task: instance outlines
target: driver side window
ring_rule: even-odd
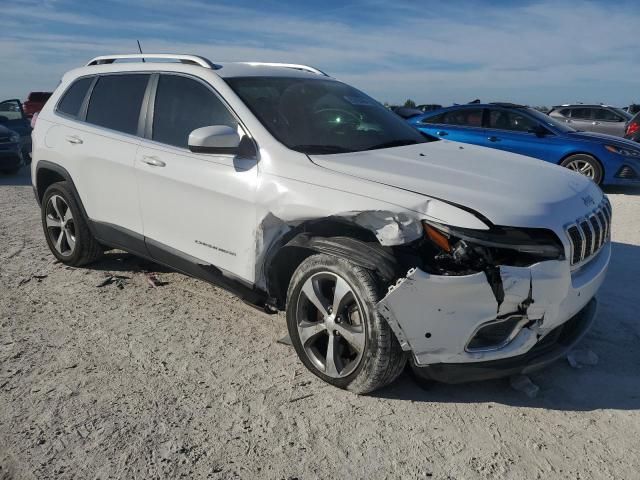
[[[154,114],[152,132],[152,140],[177,147],[188,148],[188,138],[190,133],[197,128],[215,125],[225,125],[238,129],[238,122],[214,92],[200,82],[189,78],[177,75],[161,74],[158,83],[154,108]]]

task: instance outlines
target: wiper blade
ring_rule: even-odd
[[[354,150],[346,148],[341,146],[335,145],[319,145],[307,144],[305,145],[297,145],[290,147],[293,150],[309,154],[327,154],[344,153],[353,152]]]
[[[367,148],[366,150],[382,149],[416,144],[421,143],[417,140],[413,139],[405,139],[401,140],[395,140],[381,143]]]

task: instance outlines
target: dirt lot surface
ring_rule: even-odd
[[[533,400],[511,388],[506,380],[456,386],[436,385],[421,389],[407,374],[390,387],[371,396],[359,397],[324,384],[301,367],[292,348],[276,343],[286,332],[283,316],[262,314],[218,288],[117,252],[90,268],[74,269],[55,263],[45,244],[28,174],[18,177],[0,177],[0,471],[0,479],[215,478],[311,479],[316,478],[556,479],[637,479],[640,474],[640,331],[638,310],[640,271],[640,191],[626,190],[610,193],[615,212],[613,258],[607,281],[599,294],[600,308],[596,325],[580,346],[598,354],[598,365],[574,369],[564,360],[530,377],[541,389]],[[157,272],[166,285],[152,289],[145,275],[145,270]],[[99,288],[108,273],[128,277]]]

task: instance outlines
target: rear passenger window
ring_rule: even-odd
[[[85,77],[74,82],[64,95],[58,105],[57,111],[73,117],[78,117],[87,92],[94,78],[95,77]]]
[[[450,125],[454,125],[478,127],[482,126],[483,109],[479,108],[480,109],[464,109],[447,112],[444,115],[441,123]]]
[[[238,124],[227,108],[217,96],[202,83],[182,76],[172,75],[160,75],[155,99],[152,140],[179,147],[188,148],[188,136],[194,130],[205,126],[220,125],[227,125],[237,129]]]
[[[149,74],[127,74],[125,75],[111,75],[101,76],[97,82],[92,92],[87,113],[86,121],[92,124],[133,135],[137,133],[140,110],[149,78]]]

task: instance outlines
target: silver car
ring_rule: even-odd
[[[567,104],[554,107],[549,113],[550,116],[570,124],[574,129],[584,131],[601,133],[623,137],[625,135],[626,125],[632,117],[632,115],[619,108],[606,105]]]

